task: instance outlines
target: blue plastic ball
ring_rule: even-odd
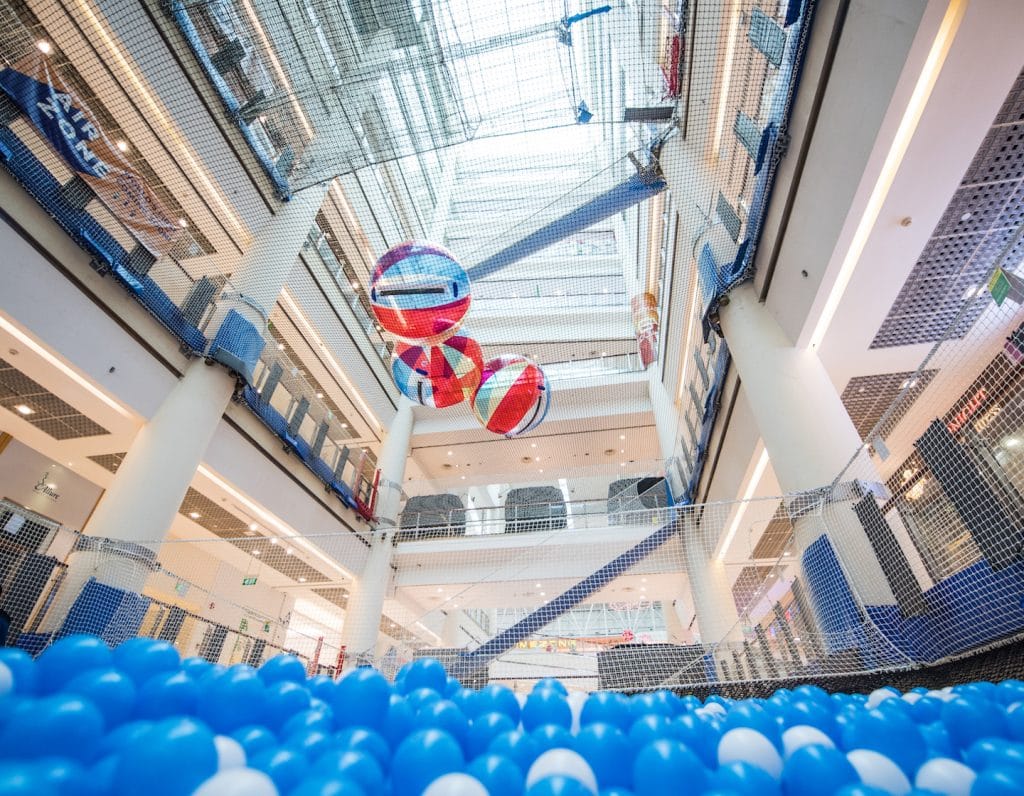
[[[448,697],[451,701],[455,703],[464,714],[471,719],[484,712],[492,712],[489,708],[485,710],[481,708],[481,703],[478,695],[483,692],[477,692],[464,688],[460,688]]]
[[[34,660],[23,649],[12,647],[0,647],[0,662],[9,668],[13,676],[14,694],[21,696],[28,696],[35,693],[37,676]]]
[[[6,763],[0,763],[0,796],[60,796],[59,792],[53,785],[39,781],[39,774],[35,767],[23,762],[18,764]]]
[[[491,796],[521,796],[525,782],[523,773],[517,765],[507,757],[494,754],[484,754],[473,760],[466,769],[466,773],[474,777],[483,784]]]
[[[925,741],[928,752],[928,757],[955,757],[952,741],[946,728],[940,720],[931,723],[920,726],[920,732]]]
[[[634,720],[629,699],[622,694],[617,692],[599,691],[589,695],[582,708],[580,719],[581,727],[593,723],[607,723],[618,727],[626,733]]]
[[[522,711],[521,719],[524,728],[529,731],[546,724],[553,724],[568,728],[572,727],[572,712],[566,697],[561,691],[549,688],[539,689],[535,688],[528,697]]]
[[[863,784],[848,785],[836,792],[835,796],[890,796],[890,792],[880,788]]]
[[[901,714],[884,712],[877,709],[861,711],[851,718],[842,731],[842,745],[845,750],[866,749],[876,751],[892,759],[904,772],[908,777],[912,777],[927,756],[927,746],[919,729],[910,719]]]
[[[527,796],[593,796],[592,792],[575,778],[557,775],[543,778],[532,785],[526,792]]]
[[[378,733],[368,728],[362,727],[349,727],[338,732],[335,737],[335,743],[338,749],[359,751],[367,753],[373,756],[384,770],[386,769],[391,757],[391,752],[385,739]]]
[[[384,774],[376,758],[371,754],[355,750],[329,750],[317,760],[313,768],[315,773],[327,776],[351,779],[368,793],[380,793],[384,785]]]
[[[347,674],[336,683],[331,703],[339,727],[354,726],[366,726],[376,730],[382,730],[386,723],[392,691],[391,686],[382,674],[369,667],[360,667]]]
[[[942,707],[944,703],[941,699],[929,696],[923,696],[910,705],[910,716],[917,724],[925,724],[940,720]]]
[[[293,788],[297,787],[308,774],[309,766],[307,759],[302,753],[288,748],[274,749],[270,748],[260,752],[248,759],[247,765],[268,775],[272,780],[280,793],[289,793]]]
[[[467,737],[465,746],[468,757],[475,757],[485,752],[496,737],[506,732],[514,730],[516,726],[507,714],[496,712],[490,712],[479,715],[472,720]]]
[[[309,679],[305,684],[310,691],[313,697],[321,700],[329,704],[333,701],[335,688],[335,683],[333,679],[326,675],[317,675]]]
[[[818,745],[803,746],[796,750],[785,763],[782,775],[783,790],[786,796],[818,796],[825,793],[833,793],[846,785],[859,783],[859,776],[844,754],[839,750]]]
[[[559,725],[551,724],[546,724],[538,727],[530,734],[536,743],[540,754],[551,749],[560,748],[572,748],[573,738],[568,729]]]
[[[121,725],[103,736],[96,749],[96,757],[101,758],[115,754],[119,754],[124,746],[140,735],[146,732],[154,726],[154,722],[147,720],[136,720]]]
[[[408,693],[420,688],[426,688],[434,690],[440,695],[444,693],[447,683],[448,676],[442,663],[434,658],[421,658],[412,662],[406,673],[405,684]]]
[[[331,749],[333,745],[332,737],[329,731],[322,731],[318,729],[303,729],[286,737],[283,747],[301,752],[310,760],[314,760],[322,754]]]
[[[1024,769],[1024,745],[999,738],[984,738],[974,743],[963,755],[963,761],[972,768],[979,771],[992,766],[1013,766]]]
[[[1024,772],[1014,767],[992,767],[980,773],[971,789],[971,796],[1017,796],[1024,792]]]
[[[792,726],[802,725],[814,727],[822,731],[834,741],[838,740],[839,733],[834,714],[828,704],[816,700],[798,699],[790,702],[780,713],[785,730]]]
[[[459,708],[452,702],[448,700],[440,700],[424,707],[417,713],[414,726],[418,729],[439,729],[447,732],[455,738],[463,749],[467,748],[470,726],[469,721]]]
[[[649,715],[660,715],[670,719],[675,713],[674,706],[666,699],[663,692],[641,694],[633,698],[631,702],[631,711],[636,720]]]
[[[387,709],[382,731],[391,748],[396,748],[414,729],[415,713],[402,696],[395,694],[390,697],[390,703]]]
[[[405,698],[407,703],[414,713],[417,713],[424,708],[442,699],[441,694],[433,689],[425,688],[418,688],[407,692]]]
[[[0,735],[0,755],[20,759],[29,759],[54,755],[89,762],[98,750],[104,731],[104,721],[101,712],[89,701],[74,695],[59,694],[54,696],[36,700],[23,700],[16,705]]]
[[[1009,736],[1015,740],[1020,741],[1024,741],[1024,700],[1020,703],[1011,705],[1007,710],[1005,714],[1005,721]]]
[[[449,699],[457,692],[462,689],[461,683],[455,678],[449,675],[447,678],[445,687],[443,692],[443,696]]]
[[[178,651],[166,641],[138,637],[123,641],[113,652],[114,666],[133,680],[136,686],[140,686],[155,675],[178,671],[181,661]]]
[[[184,672],[198,681],[205,675],[213,671],[221,671],[225,669],[218,664],[214,664],[200,657],[189,657],[182,660],[180,667],[180,671]]]
[[[489,684],[476,693],[475,698],[477,714],[463,710],[470,716],[492,712],[504,713],[517,725],[521,716],[521,707],[515,693],[506,687],[495,684]]]
[[[248,760],[265,751],[275,748],[278,744],[278,740],[275,734],[265,727],[257,725],[248,725],[233,732],[230,736],[240,744],[245,752]]]
[[[104,669],[111,668],[113,664],[113,656],[110,650],[102,640],[94,636],[82,635],[72,635],[59,640],[43,651],[36,661],[37,685],[41,694],[53,693],[72,679],[89,670],[100,668]]]
[[[775,745],[777,749],[781,749],[781,732],[779,724],[774,715],[757,703],[749,700],[735,704],[728,712],[723,723],[723,731],[727,732],[732,729],[743,727],[753,729],[765,736]]]
[[[366,792],[351,779],[319,776],[314,776],[303,781],[300,786],[290,793],[289,796],[367,796]]]
[[[160,719],[176,715],[191,715],[197,710],[200,692],[199,684],[191,677],[183,671],[159,673],[146,680],[139,689],[136,702],[135,715],[140,718],[151,719]]]
[[[280,682],[292,682],[300,684],[304,684],[306,680],[306,668],[302,661],[294,655],[286,654],[278,654],[265,662],[258,668],[258,674],[265,684],[269,685]]]
[[[635,750],[626,736],[617,726],[606,723],[592,723],[582,728],[575,738],[574,749],[589,763],[595,774],[599,787],[609,787],[618,785],[631,786],[632,760]]]
[[[513,761],[524,775],[537,757],[541,754],[542,750],[536,740],[529,734],[519,730],[515,730],[498,735],[491,743],[488,749],[488,753],[503,756]]]
[[[200,683],[200,694],[198,717],[217,732],[228,733],[242,726],[263,723],[264,703],[266,689],[259,677],[252,670],[234,667],[226,671],[206,676]]]
[[[958,697],[942,705],[941,718],[949,733],[955,749],[966,750],[972,743],[985,737],[1005,737],[1009,735],[1001,708],[996,704],[980,698]]]
[[[113,781],[117,793],[136,793],[148,796],[178,796],[191,791],[218,770],[218,759],[213,733],[204,725],[191,719],[179,718],[157,722],[146,732],[138,735],[125,744],[118,756]]]
[[[393,789],[396,796],[418,796],[435,779],[445,774],[462,770],[464,758],[458,743],[452,736],[442,730],[428,729],[415,732],[409,736],[399,745],[392,760],[391,773]]]
[[[35,767],[40,784],[54,788],[62,796],[91,796],[98,793],[95,783],[88,770],[77,762],[63,758],[50,757],[37,761]]]
[[[687,713],[676,718],[672,723],[671,730],[674,736],[685,744],[699,756],[706,767],[713,768],[717,766],[717,751],[719,741],[723,733],[721,723],[712,717],[702,716],[692,713]]]
[[[98,708],[103,715],[105,727],[109,729],[117,726],[129,718],[135,706],[136,698],[136,689],[132,679],[116,669],[91,669],[74,678],[62,687],[62,693],[77,695],[89,701]]]
[[[281,737],[289,737],[305,730],[316,730],[326,733],[332,732],[334,725],[332,712],[311,709],[307,709],[293,715],[279,728],[275,728]]]
[[[309,708],[311,697],[310,691],[305,687],[291,680],[284,679],[275,681],[267,686],[265,694],[265,705],[264,720],[267,726],[273,729],[281,727],[292,717]]]
[[[708,773],[698,756],[682,743],[674,740],[663,739],[652,742],[639,751],[633,763],[633,788],[637,796],[659,796],[664,793],[666,783],[684,783],[687,790],[698,794],[708,785]]]
[[[539,680],[534,686],[533,691],[552,689],[562,694],[562,696],[568,696],[568,692],[564,684],[559,679],[548,677]]]
[[[651,714],[642,717],[634,721],[629,730],[628,738],[634,754],[652,742],[663,739],[677,739],[677,724],[663,715]]]
[[[766,772],[761,768],[750,763],[741,761],[733,761],[723,765],[718,769],[713,778],[714,785],[725,791],[733,792],[741,796],[776,796],[780,793],[779,784]]]

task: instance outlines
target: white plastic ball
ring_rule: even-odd
[[[591,767],[582,756],[571,750],[563,748],[556,748],[543,753],[534,762],[527,773],[526,782],[527,790],[535,783],[549,776],[561,775],[577,780],[596,795],[598,791],[596,777]]]
[[[784,755],[787,760],[797,749],[807,746],[822,746],[835,749],[835,745],[831,738],[818,728],[807,725],[794,725],[783,732],[782,737]]]
[[[573,736],[577,735],[581,729],[580,720],[581,714],[584,704],[587,700],[589,695],[586,693],[578,691],[573,691],[569,693],[567,700],[571,712],[572,720],[570,731]]]
[[[218,758],[218,770],[223,771],[229,769],[245,767],[247,761],[245,751],[239,742],[229,736],[217,735],[214,740]]]
[[[279,792],[272,780],[263,772],[247,768],[234,768],[219,772],[206,780],[193,792],[192,796],[279,796]]]
[[[0,697],[6,696],[13,691],[14,684],[13,679],[13,674],[8,666],[0,661]]]
[[[918,771],[914,783],[917,788],[946,796],[969,796],[977,775],[975,771],[962,763],[949,758],[934,758],[924,763]]]
[[[901,697],[906,702],[910,704],[914,704],[921,699],[922,695],[916,692],[908,692]]]
[[[727,713],[726,707],[717,702],[711,702],[698,709],[696,712],[704,716],[719,715],[724,717]]]
[[[520,712],[524,708],[529,695],[525,693],[517,692],[515,694],[518,704],[519,702]]]
[[[927,692],[927,696],[933,697],[945,701],[951,701],[956,698],[955,695],[948,691],[942,690],[934,690]]]
[[[888,757],[876,751],[864,749],[857,749],[847,753],[847,758],[858,774],[863,784],[879,788],[894,796],[903,796],[911,791],[912,787],[906,776],[897,764]]]
[[[436,779],[427,787],[421,796],[489,796],[489,792],[481,782],[472,776],[462,773],[449,773]]]
[[[894,689],[889,687],[883,687],[872,692],[868,697],[866,704],[866,709],[874,709],[884,701],[888,699],[898,698],[902,695]]]
[[[776,780],[780,780],[783,767],[783,760],[770,740],[761,733],[749,728],[739,727],[728,731],[721,738],[718,745],[718,761],[720,766],[732,762],[746,762],[763,770]]]

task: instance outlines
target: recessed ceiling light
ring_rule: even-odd
[[[353,290],[358,290],[360,289],[360,285],[358,282],[354,281],[350,283]]]
[[[961,222],[962,221],[966,221],[971,219],[973,215],[973,213],[969,211],[963,213],[960,217]]]
[[[625,440],[626,438],[627,437],[623,434],[620,434],[619,439],[621,440]]]
[[[278,343],[277,346],[277,350],[279,351],[283,351],[285,347],[283,343]]]
[[[626,463],[625,462],[621,462],[620,465],[621,467],[625,467],[626,465]]]
[[[261,553],[261,551],[257,549],[255,549],[251,552],[255,556],[259,556]]]
[[[190,512],[189,516],[194,520],[201,518],[201,514],[197,512],[193,511],[194,512]]]
[[[535,588],[540,589],[542,586],[542,584],[540,583],[536,583],[535,586]]]
[[[465,480],[466,476],[464,475],[462,475],[461,478],[461,480]]]
[[[15,411],[24,416],[33,415],[36,412],[32,408],[25,404],[20,404],[15,406],[14,407]]]
[[[646,583],[647,582],[647,578],[645,576],[641,581],[642,583]]]
[[[531,448],[535,448],[537,447],[536,443],[531,443]]]
[[[292,548],[287,548],[285,552],[287,553],[285,554],[289,556],[293,555],[293,551],[294,552]]]
[[[318,392],[317,391],[316,396],[318,399],[322,399],[324,397],[322,392]]]
[[[124,139],[120,139],[116,141],[116,145],[117,149],[123,153],[125,153],[128,151],[129,147],[128,143]]]
[[[269,540],[270,544],[275,545],[279,544],[278,543],[278,540],[275,538],[270,538]]]
[[[539,463],[540,458],[539,456],[535,456],[534,459],[534,461],[538,461]]]
[[[620,453],[625,453],[625,450],[624,449],[620,449]]]
[[[249,525],[249,530],[254,531],[258,530],[258,525],[255,521]]]
[[[541,595],[539,596],[546,596],[546,592],[541,591],[539,594]]]
[[[539,469],[539,473],[543,474],[544,470],[543,469]]]
[[[344,429],[348,429],[348,424],[346,423],[342,423],[341,426]]]
[[[443,588],[441,587],[437,587],[437,592],[439,593],[443,592]]]
[[[190,225],[188,221],[185,217],[181,217],[178,219],[178,223],[181,228],[186,228]]]
[[[299,581],[300,583],[304,583],[308,580],[304,577],[299,577]]]
[[[52,51],[52,45],[48,41],[44,40],[40,40],[36,42],[36,47],[43,53],[49,55]]]
[[[446,452],[448,456],[452,456],[454,451],[450,450]]]
[[[606,357],[607,356],[607,352],[601,352],[600,356],[602,357]]]

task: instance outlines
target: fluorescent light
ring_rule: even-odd
[[[731,11],[731,17],[727,37],[725,56],[723,66],[723,75],[719,94],[714,137],[712,147],[712,157],[717,160],[724,128],[735,53],[737,42],[737,34],[741,13],[738,1],[734,0],[730,7]]]
[[[758,485],[769,462],[769,455],[762,443],[760,455],[748,482],[747,487],[742,496],[734,517],[725,536],[720,545],[717,560],[723,561],[727,551],[734,538],[751,499]]]
[[[967,0],[951,0],[906,108],[879,175],[841,265],[835,281],[808,342],[808,347],[814,349],[820,345],[833,319],[890,189],[933,89],[966,9]]]
[[[124,417],[135,420],[134,415],[84,377],[79,374],[10,322],[0,316],[0,329],[7,332],[73,381],[92,395]]]
[[[20,415],[26,416],[34,414],[35,412],[32,408],[25,404],[17,404],[14,408]]]

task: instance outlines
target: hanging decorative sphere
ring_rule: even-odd
[[[455,336],[433,346],[424,346],[399,343],[396,347],[391,369],[394,380],[402,393],[419,404],[435,408],[443,408],[460,403],[473,393],[480,382],[483,366],[481,347],[475,340],[465,336]]]
[[[379,259],[371,277],[370,288],[371,309],[383,328],[400,339],[432,346],[454,335],[470,307],[471,299],[468,274],[448,251],[434,244],[419,242],[406,242],[392,248]]]
[[[518,435],[537,427],[546,416],[550,403],[550,385],[541,367],[525,357],[508,354],[489,361],[484,367],[480,385],[472,400],[472,408],[479,422],[491,432],[511,437]]]

